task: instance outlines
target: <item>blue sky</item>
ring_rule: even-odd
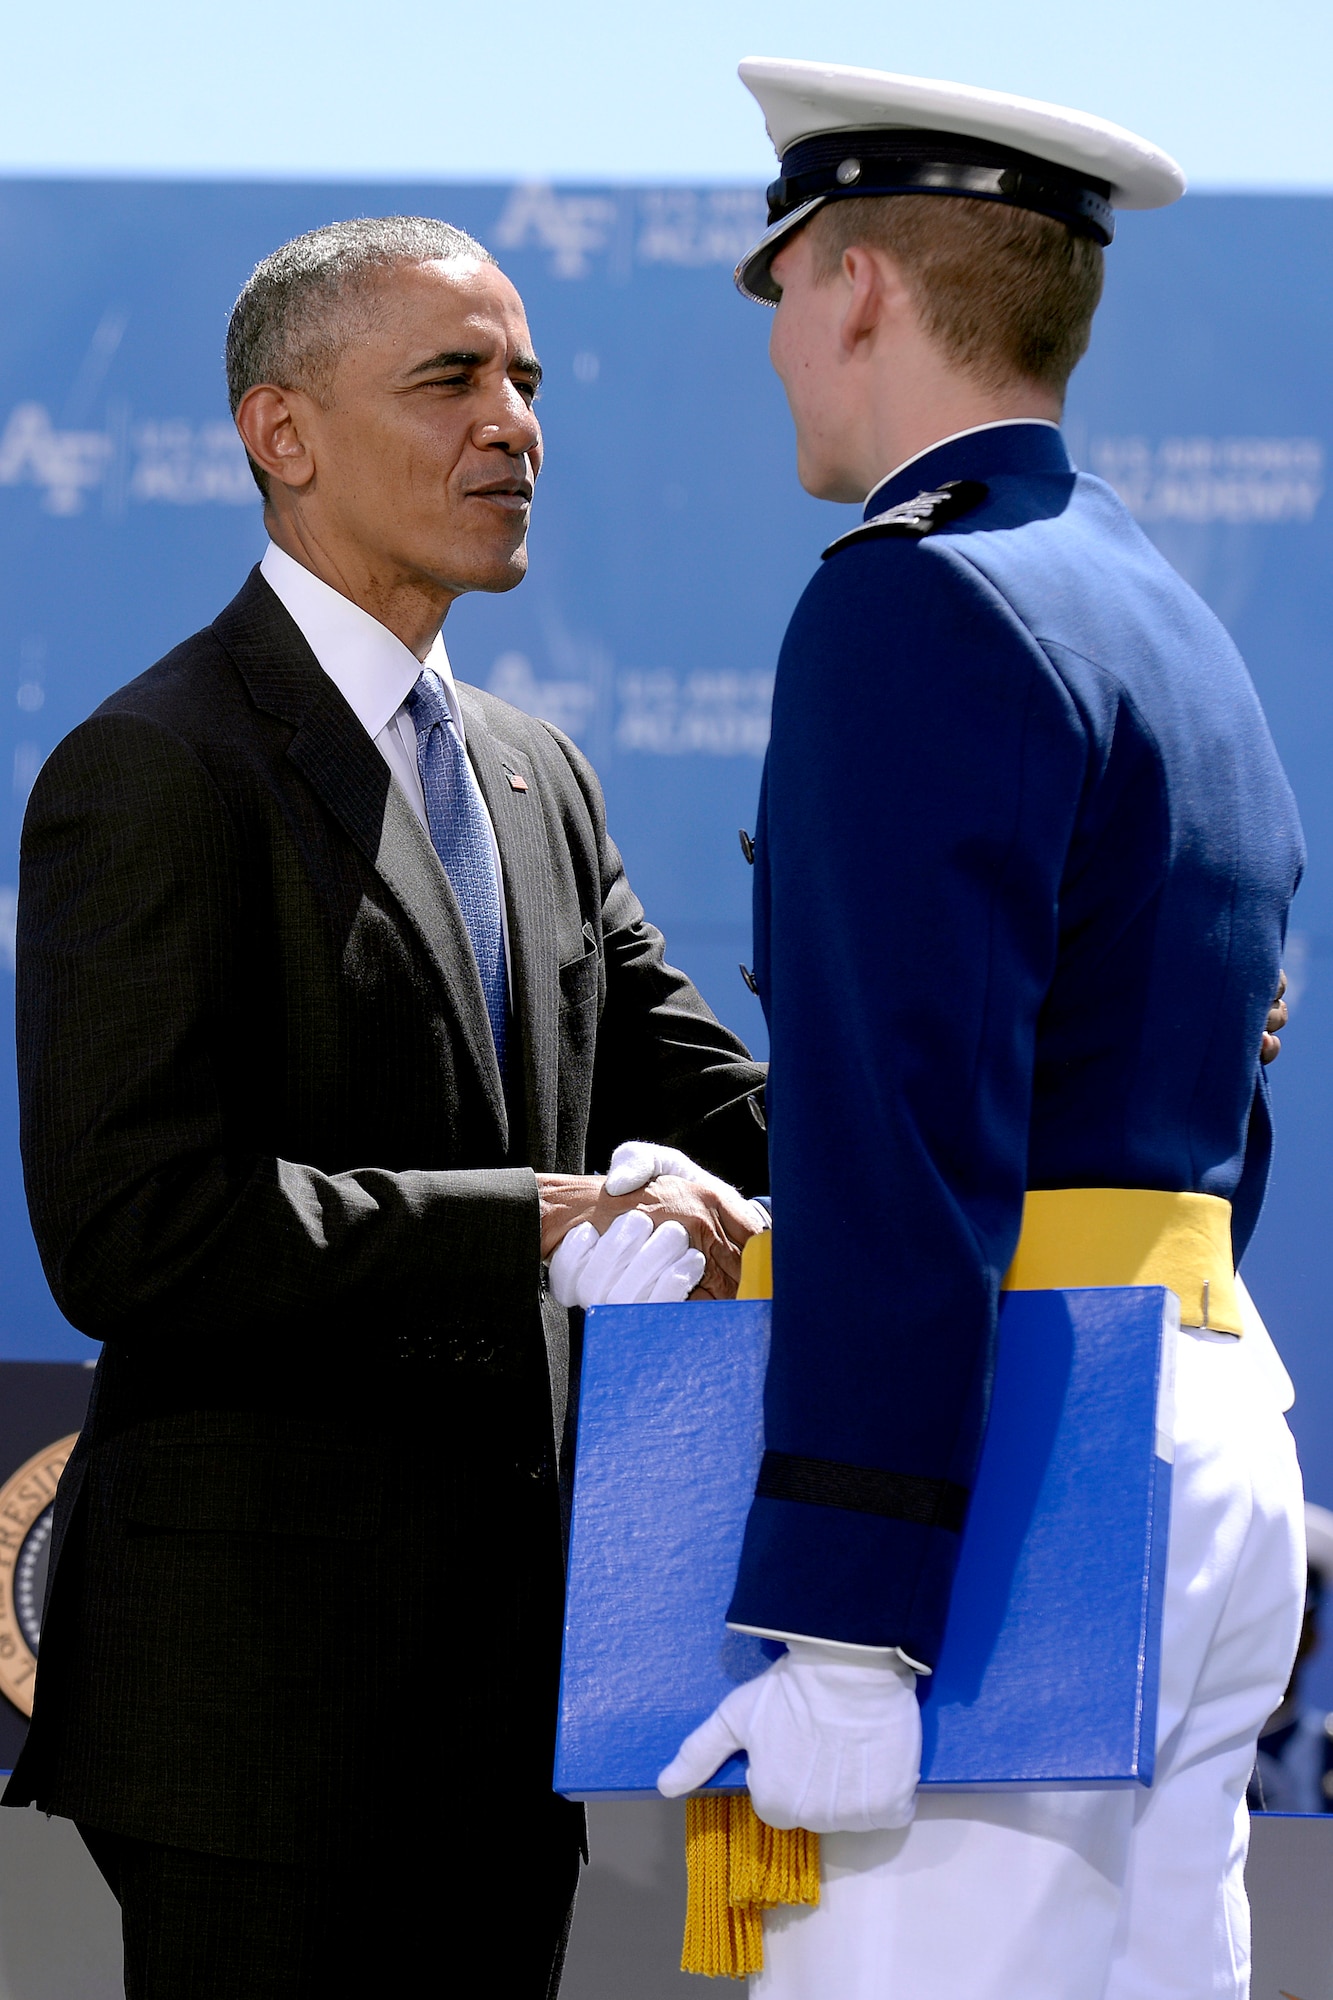
[[[560,0],[511,8],[445,0],[130,0],[51,0],[51,5],[7,8],[0,96],[0,171],[567,180],[766,180],[772,164],[757,111],[734,77],[736,60],[747,52],[837,60],[956,79],[1078,105],[1138,129],[1179,156],[1195,186],[1333,188],[1333,0],[1120,0],[1112,8],[1078,0],[958,0],[926,6],[871,0],[665,0],[651,8],[626,0]]]

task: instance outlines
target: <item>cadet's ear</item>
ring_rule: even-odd
[[[314,476],[315,464],[304,422],[310,411],[310,399],[299,390],[288,390],[272,384],[260,384],[247,391],[237,409],[234,421],[250,457],[270,479],[292,488],[303,488]]]
[[[885,252],[864,245],[853,245],[844,252],[841,272],[846,298],[842,329],[842,339],[845,350],[850,353],[882,326],[900,324],[916,316],[912,296],[897,262]]]

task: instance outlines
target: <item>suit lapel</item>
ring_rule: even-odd
[[[556,1134],[556,1081],[558,1050],[558,948],[553,884],[544,818],[532,768],[519,751],[490,732],[481,704],[467,686],[457,686],[465,721],[468,753],[494,827],[503,870],[515,1012],[523,1058],[529,1163],[540,1171],[553,1159]],[[511,775],[526,781],[526,790],[514,790]]]
[[[329,677],[323,673],[296,625],[256,571],[213,628],[244,678],[257,707],[294,726],[286,754],[378,873],[414,929],[447,996],[463,1042],[477,1070],[507,1150],[508,1126],[502,1083],[474,954],[453,889],[426,833],[375,746]]]

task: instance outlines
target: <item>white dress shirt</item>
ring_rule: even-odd
[[[465,723],[441,633],[422,662],[384,625],[270,542],[260,565],[261,574],[299,628],[322,670],[328,675],[374,743],[425,830],[430,831],[418,765],[416,729],[405,703],[420,674],[428,667],[439,677],[451,715],[466,749]],[[489,811],[468,764],[490,837],[504,937],[506,971],[512,1001],[512,971],[501,859]]]

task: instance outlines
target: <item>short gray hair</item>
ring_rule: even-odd
[[[250,388],[263,383],[302,390],[319,400],[328,393],[335,368],[354,327],[349,305],[375,273],[408,264],[460,260],[494,264],[493,255],[462,229],[430,217],[390,216],[339,221],[296,237],[261,261],[243,287],[231,312],[224,358],[232,415]],[[268,499],[267,478],[251,459],[251,469],[262,494]]]

